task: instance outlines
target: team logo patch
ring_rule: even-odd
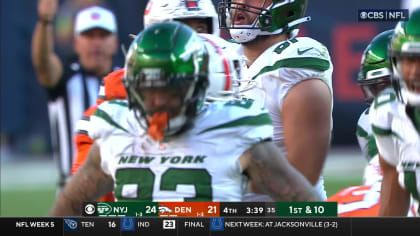
[[[98,213],[102,215],[107,215],[111,213],[112,212],[112,208],[109,204],[101,202],[99,202],[97,208]]]
[[[123,217],[125,218],[121,218],[121,231],[134,231],[135,225],[134,226],[135,222],[135,221],[133,217]]]
[[[199,0],[187,0],[185,1],[186,5],[186,6],[189,11],[193,10],[197,10],[199,9],[199,5],[198,4]]]
[[[210,231],[224,231],[224,218],[218,217],[214,217],[216,218],[211,218],[210,229]]]
[[[65,224],[64,225],[64,231],[76,231],[77,229],[77,222],[76,218],[65,218],[63,219]]]

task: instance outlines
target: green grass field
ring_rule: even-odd
[[[6,163],[2,162],[1,169],[0,216],[5,217],[17,217],[46,216],[51,208],[56,196],[56,184],[57,176],[55,163],[53,161],[44,160],[40,161],[36,161],[17,163]],[[360,185],[362,181],[362,169],[365,161],[356,153],[354,158],[352,153],[347,157],[341,157],[343,154],[331,154],[328,158],[324,170],[324,181],[328,197],[347,186],[356,185]],[[348,165],[349,160],[351,160],[351,165]]]
[[[27,191],[23,190],[1,191],[1,216],[13,217],[16,216],[24,216],[28,217],[33,216],[47,216],[52,204],[55,199],[55,186],[51,186],[50,188],[41,188]]]
[[[347,179],[332,177],[331,175],[329,178],[325,178],[325,180],[324,185],[327,192],[327,195],[328,197],[336,193],[340,190],[345,188],[349,186],[359,185],[363,184],[362,183],[361,177],[352,177]]]

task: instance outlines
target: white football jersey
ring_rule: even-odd
[[[308,37],[298,37],[286,41],[280,42],[266,49],[252,64],[246,71],[248,78],[246,78],[240,89],[245,97],[253,99],[264,106],[269,110],[270,116],[273,122],[274,132],[274,143],[279,146],[283,154],[286,154],[284,139],[284,131],[281,116],[281,110],[284,99],[292,87],[305,80],[315,78],[323,81],[328,85],[332,96],[332,76],[333,66],[327,48],[317,41]],[[323,187],[323,182],[322,177],[316,186],[321,194],[326,198],[326,194]],[[243,48],[239,48],[239,53],[243,52]]]
[[[370,120],[378,149],[379,152],[386,162],[396,167],[399,174],[399,182],[401,186],[411,193],[415,199],[419,200],[420,180],[420,138],[419,133],[414,124],[420,121],[416,121],[410,117],[410,108],[396,98],[395,93],[385,89],[375,100],[370,107]]]
[[[241,201],[247,186],[247,178],[244,174],[238,160],[241,155],[255,144],[271,138],[273,133],[271,121],[267,111],[250,100],[246,101],[216,102],[204,107],[194,121],[194,126],[179,135],[160,142],[153,141],[146,133],[146,129],[140,126],[135,117],[133,112],[128,109],[126,101],[116,100],[102,103],[91,118],[88,132],[90,137],[100,146],[101,164],[104,171],[113,177],[115,184],[115,196],[117,200],[170,201]]]
[[[368,108],[363,111],[358,120],[357,125],[356,135],[359,146],[363,154],[368,161],[374,157],[377,153],[376,144],[372,143],[376,145],[374,147],[371,142],[375,140],[373,136],[369,119],[369,108]]]
[[[361,150],[363,154],[367,159],[368,163],[364,170],[363,181],[363,185],[370,186],[382,180],[382,175],[379,162],[378,152],[374,136],[373,136],[371,127],[369,119],[369,108],[367,108],[361,115],[358,121],[357,126],[356,136]]]

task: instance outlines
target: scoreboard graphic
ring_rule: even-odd
[[[373,233],[414,233],[418,235],[420,222],[420,218],[359,218],[337,217],[337,202],[249,202],[245,203],[237,202],[102,202],[98,203],[90,202],[81,206],[84,216],[78,217],[46,218],[0,218],[0,226],[4,232],[10,232],[9,235],[32,235],[36,234],[49,235],[91,235],[112,236],[147,235],[172,235],[176,236],[185,235],[272,235],[308,235],[320,234],[324,236],[337,235],[351,236],[356,235],[366,235],[367,231]]]
[[[337,202],[249,202],[245,203],[235,202],[122,202],[100,202],[98,203],[86,203],[84,207],[84,216],[117,217],[337,217]],[[92,206],[88,208],[85,206]]]

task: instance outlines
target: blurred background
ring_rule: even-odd
[[[37,19],[37,0],[1,0],[0,11],[1,20],[0,77],[1,100],[0,121],[1,149],[0,216],[46,216],[55,198],[56,184],[58,178],[56,164],[52,157],[47,108],[46,92],[37,82],[30,56],[31,38]],[[363,50],[374,36],[383,31],[394,28],[396,22],[372,22],[366,23],[358,22],[358,9],[405,9],[420,5],[419,0],[378,0],[372,1],[358,0],[346,1],[324,0],[309,0],[307,15],[312,16],[312,21],[301,26],[301,35],[312,37],[328,47],[334,64],[333,82],[334,92],[334,108],[333,113],[334,125],[331,150],[324,168],[325,183],[328,196],[347,186],[361,184],[363,168],[366,163],[357,145],[355,134],[357,121],[361,113],[367,106],[364,102],[363,95],[356,82]],[[129,34],[136,34],[143,29],[143,13],[147,0],[98,0],[94,1],[60,0],[60,6],[55,22],[56,52],[65,60],[76,56],[72,50],[72,20],[78,8],[89,2],[103,5],[114,11],[117,18],[120,43],[128,47],[131,41]],[[115,59],[116,65],[123,67],[124,59],[121,49]],[[217,0],[212,1],[217,4]]]

